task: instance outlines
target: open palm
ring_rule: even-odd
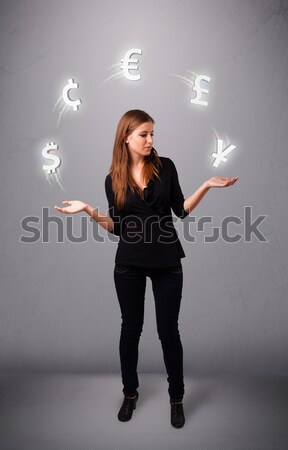
[[[207,181],[207,186],[210,187],[227,187],[232,185],[237,181],[239,177],[229,178],[217,177],[213,177],[208,180]]]
[[[64,201],[61,203],[68,205],[70,205],[64,208],[59,207],[55,205],[54,207],[56,210],[61,212],[65,214],[74,214],[83,211],[87,205],[83,202],[81,201],[75,200],[73,201]]]

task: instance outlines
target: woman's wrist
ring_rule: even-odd
[[[84,210],[87,214],[91,216],[93,214],[93,210],[94,210],[91,205],[87,204],[86,204],[84,208]]]
[[[203,189],[207,191],[212,187],[209,185],[209,180],[206,180],[202,185]]]

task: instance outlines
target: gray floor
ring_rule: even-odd
[[[252,378],[190,377],[186,375],[186,392],[184,404],[186,423],[183,429],[178,430],[171,427],[166,377],[164,374],[140,374],[139,400],[131,421],[126,423],[120,423],[117,418],[117,413],[122,401],[122,388],[119,375],[72,375],[68,374],[54,375],[13,375],[8,374],[0,376],[0,448],[4,450],[152,450],[240,450],[288,449],[288,378]]]

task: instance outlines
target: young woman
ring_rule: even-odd
[[[164,361],[168,376],[168,391],[170,399],[170,414],[172,427],[180,428],[184,426],[185,419],[182,401],[184,394],[183,365],[183,351],[178,328],[178,318],[182,294],[183,276],[181,260],[185,255],[173,223],[171,209],[177,217],[183,219],[193,210],[210,188],[232,186],[239,177],[231,178],[213,177],[206,181],[188,198],[184,198],[178,179],[177,171],[173,162],[170,158],[159,156],[153,147],[154,121],[146,112],[139,110],[129,110],[121,117],[117,128],[110,171],[105,180],[105,188],[109,206],[109,217],[81,201],[64,201],[67,207],[54,207],[59,211],[68,215],[84,211],[109,232],[119,236],[119,241],[115,260],[114,281],[120,307],[122,320],[120,340],[120,358],[124,400],[117,416],[120,421],[130,421],[139,395],[137,390],[139,386],[137,371],[138,353],[138,346],[143,324],[146,281],[147,276],[151,279],[155,303],[157,330],[162,346]]]

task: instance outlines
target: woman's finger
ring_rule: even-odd
[[[61,213],[65,213],[67,208],[62,208],[55,205],[54,208],[58,211],[63,212]]]

